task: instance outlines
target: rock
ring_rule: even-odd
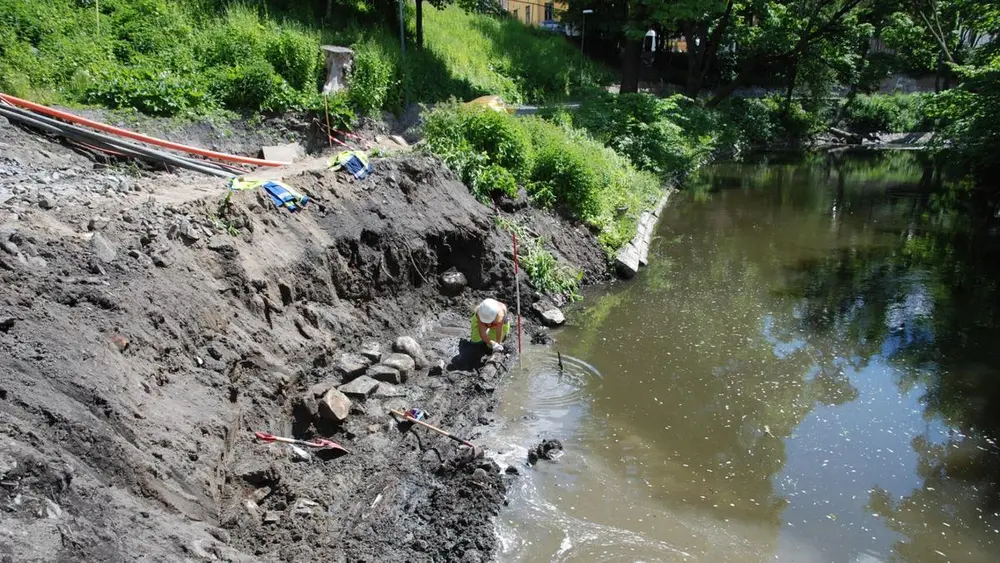
[[[473,473],[472,477],[474,481],[481,482],[487,482],[489,479],[489,475],[485,469],[481,468],[477,468]]]
[[[262,151],[264,159],[284,163],[292,163],[298,158],[304,155],[305,149],[297,143],[274,146],[266,146],[262,147]]]
[[[13,256],[17,256],[20,252],[19,249],[15,243],[8,241],[3,243],[2,247],[4,251]]]
[[[347,382],[364,374],[372,362],[367,358],[358,354],[344,353],[338,360],[335,367],[336,371],[341,374],[343,381]]]
[[[421,347],[414,338],[407,336],[399,336],[394,343],[393,348],[394,352],[405,354],[413,358],[416,368],[421,369],[427,367],[429,363]]]
[[[542,305],[537,303],[532,306],[540,316],[543,324],[546,326],[553,327],[560,326],[565,323],[565,319],[564,315],[559,308],[548,304]]]
[[[164,250],[154,254],[153,258],[153,262],[155,266],[162,268],[166,268],[172,266],[174,262],[174,259],[169,251]]]
[[[110,221],[107,217],[96,216],[89,219],[87,227],[88,231],[102,231],[109,225]]]
[[[293,507],[293,513],[300,515],[304,515],[308,516],[313,514],[313,508],[319,506],[319,503],[306,498],[299,498],[295,503]]]
[[[276,511],[267,511],[265,515],[263,520],[265,524],[277,524],[280,520],[280,512]]]
[[[379,398],[394,398],[407,396],[403,389],[392,384],[382,382],[378,387],[374,394],[374,397]]]
[[[178,229],[178,234],[187,242],[195,242],[201,239],[201,233],[197,227],[191,223],[191,221],[185,218],[181,220]]]
[[[112,263],[116,258],[117,252],[113,244],[100,233],[94,233],[91,239],[91,246],[98,259],[106,263]]]
[[[43,269],[47,268],[47,262],[45,259],[35,256],[37,257],[32,257],[28,259],[28,264],[35,268],[39,269]]]
[[[310,461],[311,457],[309,453],[304,449],[292,444],[288,444],[291,456],[293,460],[300,461]]]
[[[401,382],[406,380],[411,372],[415,369],[415,361],[411,356],[399,353],[395,353],[390,355],[383,360],[382,365],[395,369],[399,372]]]
[[[38,206],[42,209],[49,210],[55,207],[55,201],[53,197],[49,195],[41,195],[38,199]]]
[[[432,363],[429,367],[428,375],[434,377],[443,375],[446,370],[446,365],[444,361],[439,359]]]
[[[340,386],[339,391],[348,396],[353,397],[367,398],[376,392],[379,386],[379,382],[370,377],[362,375],[348,383]]]
[[[557,458],[563,450],[563,446],[559,440],[550,439],[546,439],[530,450],[528,454],[528,460],[529,464],[534,465],[539,459],[550,460]]]
[[[380,364],[370,367],[367,376],[377,381],[392,384],[398,384],[403,382],[403,377],[398,369],[385,365]]]
[[[323,396],[319,403],[318,411],[320,416],[324,419],[333,422],[343,422],[349,415],[352,403],[349,398],[340,391],[334,388],[330,388]]]
[[[640,249],[630,242],[624,245],[618,252],[615,259],[616,267],[620,276],[627,279],[635,276],[639,269],[640,265]]]
[[[372,363],[377,363],[381,361],[382,355],[380,343],[374,341],[370,341],[363,344],[359,353],[366,358]]]
[[[310,387],[310,394],[317,398],[321,397],[331,388],[336,386],[337,381],[333,379],[328,379],[315,384]]]
[[[442,274],[440,280],[441,287],[443,292],[449,295],[458,295],[467,287],[467,280],[463,273],[453,269]]]

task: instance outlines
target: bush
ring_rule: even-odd
[[[853,131],[860,134],[893,133],[900,133],[917,131],[923,123],[924,106],[926,102],[926,97],[919,94],[899,94],[895,95],[859,95],[846,106],[846,114],[845,119],[848,127]]]
[[[566,295],[572,300],[579,299],[579,285],[582,278],[582,272],[578,272],[560,262],[548,251],[544,247],[540,239],[530,236],[525,228],[520,224],[502,217],[497,217],[496,222],[499,227],[505,230],[516,234],[519,242],[518,255],[518,263],[528,276],[534,288],[544,293]]]
[[[626,94],[620,95],[604,94],[584,102],[574,119],[574,123],[620,154],[627,155],[635,166],[642,170],[652,172],[665,179],[675,180],[684,177],[700,165],[710,144],[695,135],[688,135],[678,122],[688,121],[688,116],[683,108],[695,105],[685,103],[686,99],[680,96],[663,100],[647,94]]]
[[[173,116],[187,109],[198,108],[202,109],[212,105],[212,99],[208,92],[199,84],[192,81],[189,77],[177,75],[167,70],[156,74],[147,67],[133,68],[113,67],[102,74],[85,93],[84,101],[116,109],[134,108],[151,116]]]
[[[513,174],[501,166],[496,164],[490,164],[488,165],[476,167],[471,186],[474,195],[481,200],[487,200],[489,195],[493,193],[501,193],[513,198],[518,196],[518,187],[517,182]]]
[[[516,119],[506,114],[486,109],[469,109],[464,123],[465,137],[473,149],[487,154],[494,163],[510,171],[515,178],[523,181],[531,171],[532,157],[532,148],[530,139]]]
[[[452,103],[440,106],[425,116],[424,133],[430,150],[454,169],[477,197],[483,200],[500,191],[512,196],[516,194],[516,181],[520,180],[537,206],[557,208],[570,217],[579,219],[600,232],[599,239],[608,252],[614,252],[634,235],[636,218],[660,193],[660,184],[654,175],[639,171],[626,159],[580,130],[555,124],[539,118],[519,118],[478,108],[474,109]],[[619,212],[619,208],[628,208],[626,213]]]
[[[389,100],[390,89],[395,85],[395,68],[387,54],[378,43],[368,41],[355,46],[356,54],[353,71],[350,78],[349,99],[362,115],[374,115],[386,107]]]
[[[325,69],[317,39],[298,31],[291,29],[281,29],[276,39],[267,45],[267,60],[271,63],[275,70],[293,89],[301,91],[311,91],[317,89],[322,73]]]

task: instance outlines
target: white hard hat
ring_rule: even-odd
[[[486,324],[494,322],[500,313],[502,308],[502,304],[495,300],[491,299],[485,299],[479,306],[477,309],[477,315],[480,321]]]

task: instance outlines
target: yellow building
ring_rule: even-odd
[[[509,12],[520,21],[528,25],[538,26],[544,23],[555,31],[561,30],[552,25],[558,23],[560,16],[567,8],[566,2],[552,2],[525,0],[501,0],[500,4],[503,9]]]

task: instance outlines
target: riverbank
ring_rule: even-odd
[[[275,207],[257,191],[227,193],[223,182],[195,175],[98,166],[78,152],[1,122],[0,276],[5,289],[0,305],[0,420],[2,500],[7,509],[1,550],[19,560],[127,560],[141,553],[158,560],[489,560],[496,549],[494,519],[503,503],[507,479],[489,459],[467,463],[452,441],[419,430],[402,434],[386,413],[415,406],[429,412],[430,422],[474,441],[489,433],[497,398],[492,394],[513,358],[469,359],[458,343],[468,331],[468,313],[485,295],[515,302],[511,239],[497,227],[494,211],[483,205],[437,160],[399,148],[373,160],[374,175],[360,182],[326,168],[326,155],[310,157],[268,175],[308,194],[314,200],[296,214]],[[606,258],[588,229],[566,225],[550,214],[514,204],[507,216],[532,226],[557,256],[582,271],[584,283],[606,279]],[[348,456],[327,456],[254,441],[255,430],[304,438],[329,437],[350,450]],[[403,346],[412,358],[388,358],[398,337],[412,336],[421,350]],[[538,298],[522,273],[522,305],[526,312]],[[410,373],[366,366],[378,356]],[[527,319],[525,343],[542,329]],[[455,285],[456,272],[465,277],[464,290]]]

